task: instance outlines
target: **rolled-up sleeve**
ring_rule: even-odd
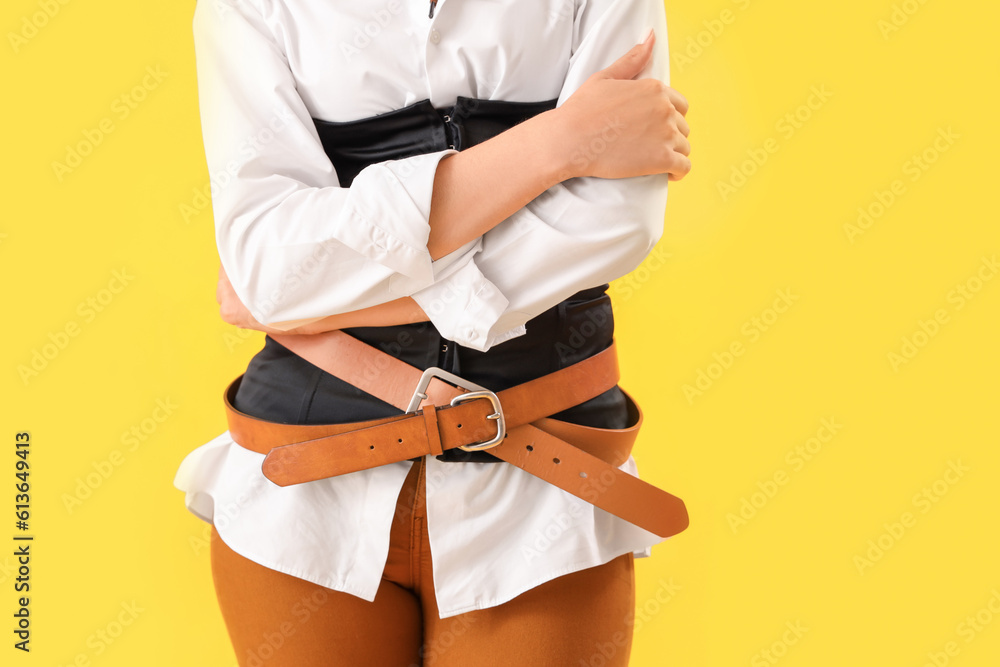
[[[458,274],[481,247],[480,239],[434,263],[427,249],[431,197],[437,165],[452,149],[369,165],[358,174],[349,188],[340,187],[337,174],[323,148],[310,113],[296,89],[296,83],[285,56],[253,0],[197,0],[193,22],[199,104],[220,259],[238,297],[258,321],[279,328],[396,299]]]
[[[551,188],[484,235],[481,249],[467,268],[414,293],[413,297],[426,311],[450,296],[459,295],[468,301],[466,309],[444,309],[434,322],[444,336],[481,351],[525,332],[525,322],[578,291],[614,280],[637,268],[662,236],[667,196],[668,175],[656,174],[622,179],[572,178]],[[595,72],[609,66],[654,29],[656,38],[652,60],[636,78],[655,78],[669,84],[669,53],[664,5],[661,0],[579,0],[574,21],[574,47],[566,77],[557,102],[558,107]],[[606,141],[613,141],[619,128],[609,125]],[[590,147],[595,153],[603,149],[600,145]]]

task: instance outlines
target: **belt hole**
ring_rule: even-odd
[[[558,464],[560,463],[560,459],[558,458],[553,458],[553,462],[554,464]]]
[[[531,445],[527,445],[526,448],[529,452],[533,451],[533,446]]]
[[[369,449],[374,451],[375,447],[374,445],[370,445]]]
[[[398,443],[402,443],[404,439],[400,438],[398,439]]]
[[[580,472],[579,474],[581,478],[587,478],[588,476],[586,472]]]
[[[460,422],[458,425],[457,423],[457,428],[462,428],[462,424]]]

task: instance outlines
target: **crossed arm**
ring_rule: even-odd
[[[633,79],[650,62],[656,37],[651,32],[646,41],[632,48],[610,66],[593,74],[560,106],[532,118],[480,144],[441,159],[435,173],[429,220],[430,232],[426,247],[435,261],[478,238],[555,185],[575,177],[622,178],[665,173],[670,180],[681,180],[690,170],[687,114],[688,102],[681,94],[655,78]],[[404,297],[359,310],[335,314],[288,329],[273,328],[257,321],[236,294],[221,264],[216,295],[223,321],[236,326],[271,333],[312,334],[330,330],[362,326],[389,326],[431,319],[412,297]],[[607,131],[612,118],[617,135],[600,154],[592,155],[585,148]],[[503,178],[490,178],[500,172]]]

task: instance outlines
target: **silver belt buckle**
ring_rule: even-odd
[[[458,447],[464,451],[479,451],[489,449],[498,445],[502,442],[506,434],[505,420],[499,399],[495,392],[471,382],[437,367],[429,367],[423,372],[406,410],[407,414],[416,412],[422,402],[428,398],[426,391],[432,378],[436,377],[468,391],[452,399],[450,405],[454,406],[467,401],[478,399],[487,399],[491,404],[495,412],[486,418],[496,421],[497,429],[496,435],[488,440]]]

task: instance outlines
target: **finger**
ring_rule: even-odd
[[[684,137],[688,137],[690,133],[690,128],[685,118],[678,113],[674,113],[671,118],[675,123],[678,130]]]
[[[655,33],[653,33],[646,43],[638,43],[612,64],[596,73],[599,78],[632,79],[645,67],[652,55],[652,47],[655,42]]]
[[[672,150],[684,156],[689,156],[691,152],[691,145],[686,137],[677,137],[673,143]]]
[[[680,180],[683,178],[691,171],[691,161],[686,157],[682,155],[676,155],[675,166],[670,168],[668,172],[668,181],[675,181]]]
[[[667,93],[671,101],[671,102],[681,115],[686,115],[689,109],[689,103],[686,97],[671,87],[667,87]]]

